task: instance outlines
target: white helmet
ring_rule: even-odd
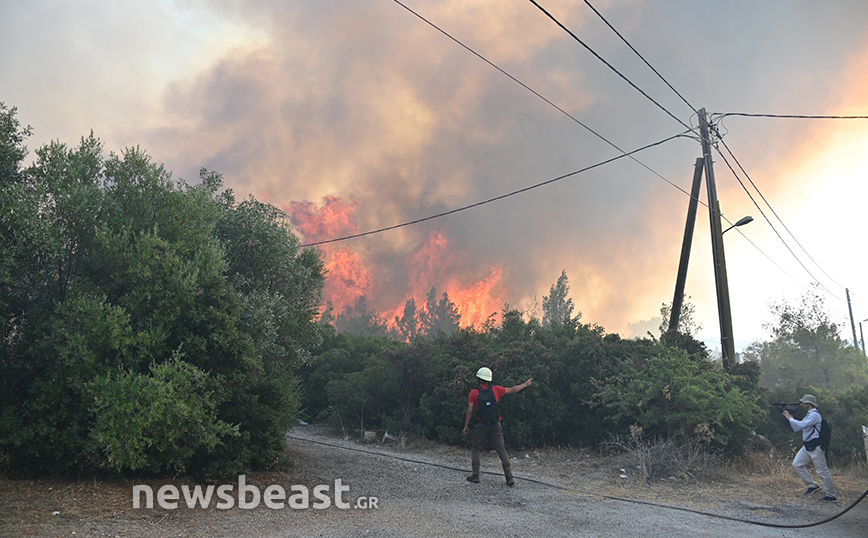
[[[484,381],[491,382],[492,378],[493,378],[492,373],[490,369],[486,367],[482,367],[476,372],[476,377]]]

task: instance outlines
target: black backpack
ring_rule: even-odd
[[[488,388],[484,390],[480,384],[478,387],[478,406],[477,417],[479,421],[486,425],[491,425],[499,422],[500,416],[499,407],[493,390],[493,386],[489,383]]]
[[[831,440],[832,432],[832,425],[827,419],[823,418],[822,419],[819,432],[820,445],[823,450],[828,453],[829,445]]]
[[[803,444],[807,450],[814,450],[817,446],[821,447],[824,452],[828,453],[830,443],[832,434],[832,427],[830,422],[823,417],[819,426],[818,437],[810,439]]]

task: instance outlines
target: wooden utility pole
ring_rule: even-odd
[[[679,324],[684,295],[688,266],[694,231],[697,210],[701,187],[704,159],[701,157],[696,159],[691,194],[683,240],[674,296],[670,313],[668,332],[672,333],[676,332]]]
[[[715,184],[709,129],[705,109],[701,108],[698,112],[702,149],[707,185],[708,201],[711,230],[712,249],[714,266],[721,337],[722,359],[724,369],[729,371],[731,364],[735,363],[735,356],[730,303],[720,213]]]
[[[866,356],[866,352],[865,345],[864,335],[862,327],[862,322],[859,322],[860,336],[861,343],[863,354],[863,356]]]
[[[858,346],[858,341],[856,336],[855,325],[853,317],[851,302],[850,298],[849,289],[845,288],[850,319],[851,323],[851,327],[853,336],[854,348],[858,349],[859,345]]]

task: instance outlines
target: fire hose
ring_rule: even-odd
[[[868,496],[868,489],[853,502],[839,513],[820,521],[802,524],[780,524],[754,521],[676,506],[585,491],[528,477],[516,475],[514,478],[571,493],[597,497],[607,499],[680,511],[711,517],[771,528],[794,529],[814,527],[828,523],[840,517],[852,509]],[[388,454],[309,439],[287,435],[288,439],[373,455],[423,465],[463,472],[467,472],[467,469]],[[499,473],[488,471],[481,471],[482,474],[499,476]]]

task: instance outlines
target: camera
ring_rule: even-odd
[[[801,409],[801,404],[797,402],[795,403],[776,403],[771,405],[778,408],[778,412],[782,414],[784,411],[788,411],[790,414],[794,414]]]

